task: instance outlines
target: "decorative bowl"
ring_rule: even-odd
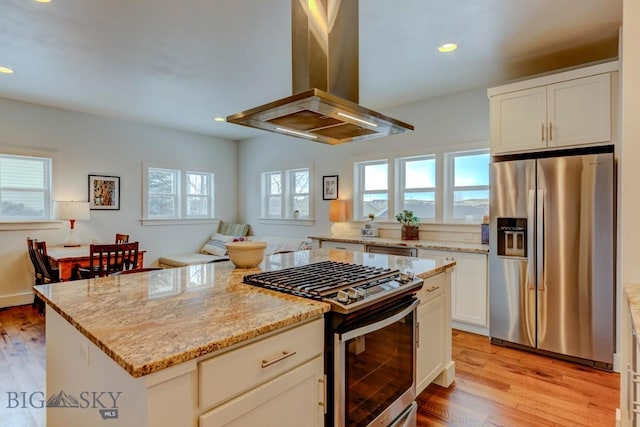
[[[228,254],[230,259],[237,268],[254,268],[258,266],[263,259],[265,250],[267,243],[263,241],[240,241],[236,242],[225,243],[228,250]]]

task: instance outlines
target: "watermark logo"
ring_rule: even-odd
[[[82,391],[76,396],[61,390],[60,392],[52,394],[45,402],[45,395],[42,391],[29,392],[7,392],[7,403],[6,408],[10,409],[27,408],[66,408],[89,409],[96,409],[103,420],[113,419],[117,419],[119,414],[118,401],[122,392],[106,391]]]

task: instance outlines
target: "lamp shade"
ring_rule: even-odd
[[[90,209],[89,202],[75,201],[54,201],[54,218],[62,220],[90,220]]]
[[[332,222],[344,222],[346,219],[346,200],[331,200],[329,207],[329,220]]]

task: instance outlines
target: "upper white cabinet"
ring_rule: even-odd
[[[538,78],[489,89],[491,116],[491,147],[494,155],[568,147],[608,143],[613,141],[613,113],[615,109],[614,101],[617,90],[617,62],[613,62]]]

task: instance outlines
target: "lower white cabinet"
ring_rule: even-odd
[[[345,242],[334,241],[322,240],[319,243],[319,248],[324,249],[337,249],[351,251],[359,251],[361,252],[365,250],[364,244]]]
[[[450,327],[447,323],[445,304],[444,274],[440,274],[432,278],[426,279],[417,296],[421,300],[417,310],[418,328],[418,341],[416,359],[416,393],[420,393],[445,369],[447,340],[451,340]]]
[[[323,360],[321,355],[302,365],[271,380],[222,405],[215,408],[199,417],[199,427],[208,427],[235,426],[239,427],[252,426],[270,427],[293,426],[299,426],[320,427],[324,425],[324,406],[325,402],[324,391]]]
[[[454,327],[471,332],[488,335],[488,291],[487,268],[487,255],[478,253],[456,252],[420,249],[419,256],[454,260],[456,264],[451,276],[451,301],[452,319],[455,323]]]

